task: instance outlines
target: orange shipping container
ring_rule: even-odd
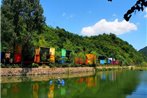
[[[34,60],[35,63],[39,63],[40,61],[40,55],[35,55]]]
[[[50,61],[51,63],[55,63],[55,56],[54,55],[50,55]]]
[[[35,51],[34,61],[35,63],[39,63],[40,61],[40,48],[36,48]]]

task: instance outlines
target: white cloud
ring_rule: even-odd
[[[147,18],[147,9],[146,7],[144,13],[145,11],[145,13],[144,17]]]
[[[112,33],[118,35],[122,34],[135,30],[137,30],[137,25],[136,25],[133,23],[128,22],[124,20],[122,21],[118,21],[118,19],[116,19],[113,21],[108,21],[105,19],[103,19],[99,21],[95,24],[91,26],[85,27],[83,27],[81,31],[81,35],[88,36],[98,35],[101,34],[105,33],[107,34]]]

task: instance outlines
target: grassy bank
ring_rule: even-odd
[[[147,70],[147,66],[98,66],[97,68],[96,66],[96,71],[103,71],[116,70],[139,70],[139,71],[143,70]]]

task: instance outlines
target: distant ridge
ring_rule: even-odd
[[[143,48],[138,51],[144,56],[144,57],[147,62],[147,46]]]

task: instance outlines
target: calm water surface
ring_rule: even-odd
[[[107,71],[103,72],[98,72],[94,75],[85,77],[71,78],[66,78],[61,82],[58,81],[58,79],[50,79],[47,81],[43,81],[37,82],[29,80],[30,81],[26,81],[15,83],[2,83],[1,86],[1,98],[147,98],[147,71]]]

